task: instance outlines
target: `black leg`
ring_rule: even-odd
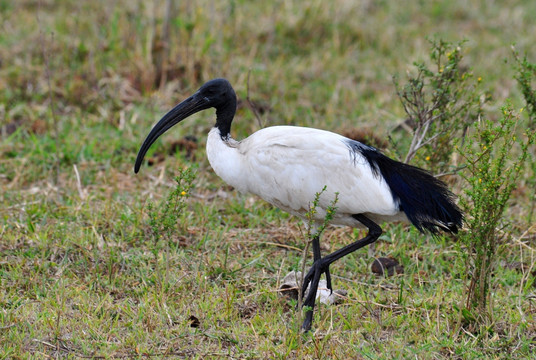
[[[314,262],[321,259],[321,254],[319,240],[320,235],[317,234],[313,239],[312,242],[313,250]],[[325,271],[327,288],[332,292],[331,278],[329,268],[328,266]],[[304,294],[302,291],[302,295]]]
[[[331,263],[355,251],[376,241],[382,233],[382,231],[378,224],[377,224],[362,214],[354,214],[353,217],[368,228],[369,232],[365,237],[334,252],[322,258],[316,259],[311,268],[304,278],[302,293],[309,287],[309,291],[308,295],[302,305],[311,308],[306,312],[304,322],[301,328],[305,331],[309,331],[311,328],[318,284],[321,274],[325,273]],[[313,251],[315,251],[314,238],[313,240]],[[318,245],[318,255],[320,250]]]

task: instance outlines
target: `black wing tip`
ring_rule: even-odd
[[[435,177],[428,171],[414,166],[396,161],[387,157],[376,150],[363,147],[360,150],[368,161],[373,172],[385,179],[393,195],[400,203],[401,207],[412,224],[421,232],[427,232],[434,234],[445,232],[456,234],[463,226],[463,214],[455,201],[456,196],[450,191],[445,183]]]
[[[462,225],[451,223],[447,224],[443,224],[424,222],[419,224],[413,223],[413,224],[417,229],[420,233],[424,234],[428,233],[432,235],[437,236],[442,232],[454,234],[457,234]]]
[[[463,213],[458,209],[457,217],[456,217],[455,221],[448,223],[447,226],[449,230],[448,231],[454,234],[457,234],[459,230],[461,230],[463,226],[464,218]]]
[[[400,202],[400,208],[406,215],[412,224],[422,233],[428,232],[434,235],[438,234],[442,231],[455,234],[463,227],[463,214],[460,208],[455,204],[455,195],[450,191],[445,183],[436,178],[426,170],[394,160],[384,155],[376,149],[353,140],[348,140],[347,145],[353,154],[358,152],[367,160],[374,175],[383,178],[387,183],[394,198]]]
[[[462,224],[460,223],[449,222],[451,223],[443,224],[439,225],[438,228],[444,232],[455,234],[457,234],[459,230],[460,228],[461,230]]]
[[[432,219],[428,217],[424,219],[420,219],[419,216],[421,214],[411,214],[413,215],[410,219],[411,223],[417,228],[419,232],[424,233],[429,233],[433,235],[437,235],[441,232],[444,232],[453,234],[457,234],[460,229],[462,229],[463,225],[464,218],[463,214],[456,204],[452,203],[450,204],[453,208],[449,213],[442,216],[443,220],[438,220]]]

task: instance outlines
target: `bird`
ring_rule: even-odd
[[[214,108],[216,115],[215,124],[209,132],[206,144],[206,152],[210,165],[220,178],[240,192],[254,194],[282,210],[305,220],[313,200],[318,196],[317,207],[312,220],[312,227],[320,227],[336,197],[336,211],[331,216],[331,224],[367,229],[367,235],[325,256],[321,255],[319,233],[312,238],[313,264],[304,277],[300,291],[304,296],[309,288],[302,304],[306,309],[303,323],[301,327],[304,332],[311,330],[317,291],[321,275],[325,275],[328,289],[332,291],[330,265],[341,258],[376,241],[383,234],[379,223],[396,221],[409,222],[421,232],[436,234],[440,232],[457,233],[463,223],[463,215],[456,203],[456,198],[446,185],[426,170],[394,160],[373,147],[332,132],[314,128],[284,125],[262,128],[239,142],[231,137],[231,125],[237,109],[237,96],[230,82],[223,78],[217,78],[204,83],[198,91],[175,106],[156,123],[140,147],[133,171],[138,173],[146,153],[155,140],[175,125],[192,115],[203,110]]]

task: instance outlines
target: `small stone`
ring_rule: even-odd
[[[327,287],[327,283],[325,279],[319,281],[316,298],[322,303],[329,305],[333,305],[338,304],[344,301],[347,295],[347,290],[334,290],[331,292]],[[292,271],[285,276],[279,289],[279,294],[286,297],[297,300],[298,298],[298,281],[301,277],[301,272]],[[308,293],[308,288],[303,296],[306,297]]]
[[[395,274],[400,274],[404,273],[403,265],[400,265],[396,259],[389,257],[381,257],[376,259],[375,259],[371,266],[371,271],[376,274],[382,275],[391,276]]]
[[[194,328],[198,328],[200,325],[200,321],[196,316],[192,315],[188,319],[190,327]]]

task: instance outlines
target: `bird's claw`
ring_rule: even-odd
[[[301,288],[302,297],[305,296],[305,293],[316,272],[319,272],[318,279],[324,273],[326,277],[326,286],[330,293],[333,293],[331,278],[329,267],[321,263],[322,259],[315,261],[303,279],[302,290]]]
[[[313,312],[315,304],[319,281],[322,274],[326,274],[326,281],[328,289],[332,292],[331,281],[331,277],[329,271],[329,265],[325,264],[322,259],[320,259],[315,261],[303,280],[301,292],[303,297],[309,287],[309,291],[303,302],[303,307],[309,307],[305,315],[305,319],[302,326],[302,331],[310,331],[313,317]]]

